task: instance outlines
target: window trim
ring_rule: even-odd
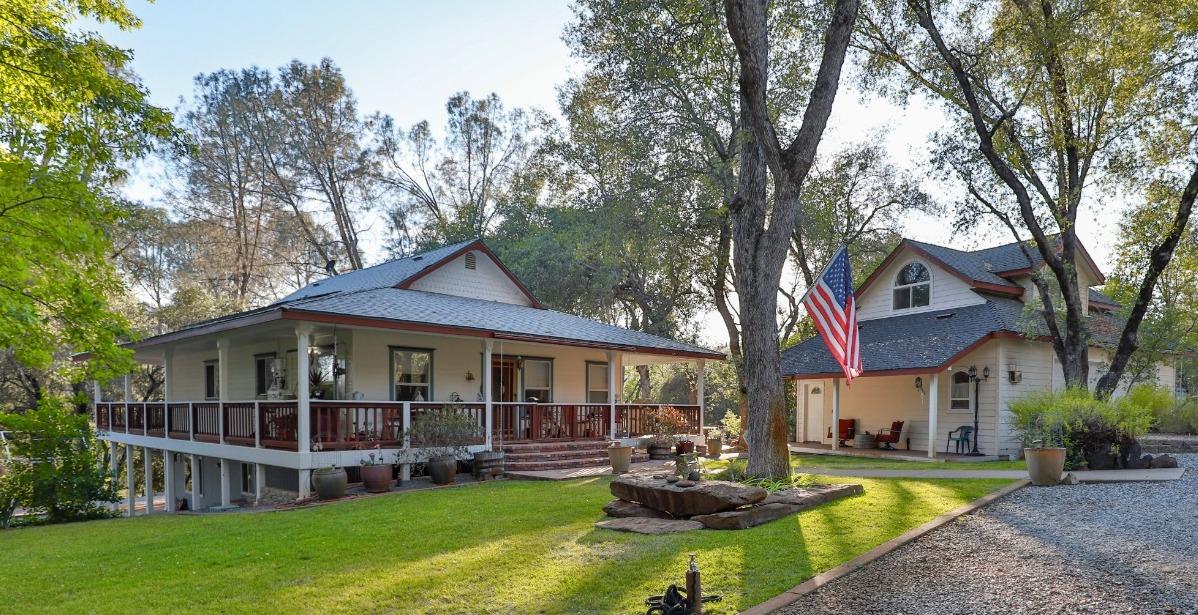
[[[890,289],[891,299],[891,312],[901,312],[930,307],[933,302],[933,294],[934,276],[932,272],[932,268],[926,263],[919,259],[910,259],[897,269],[895,273],[892,277],[893,282]],[[919,265],[924,268],[928,275],[928,280],[925,282],[920,282],[902,285],[898,284],[898,279],[903,269],[914,263]],[[913,296],[913,288],[925,284],[928,286],[928,303],[925,305],[915,306],[910,304]],[[908,293],[908,307],[901,308],[896,306],[895,302],[894,293],[898,290],[906,290]]]
[[[554,377],[555,372],[554,365],[554,358],[548,357],[517,355],[512,358],[519,364],[518,377],[518,387],[520,400],[523,402],[528,402],[526,393],[527,389],[525,375],[525,368],[528,361],[536,361],[548,363],[549,369],[549,399],[545,400],[540,400],[535,403],[552,403],[555,396]]]
[[[391,401],[399,401],[395,399],[396,392],[395,373],[395,354],[397,351],[418,352],[423,352],[429,354],[429,379],[427,385],[428,395],[424,401],[434,401],[435,369],[435,349],[431,348],[426,348],[388,345],[389,369],[389,397]]]
[[[586,360],[585,363],[585,403],[600,403],[609,404],[612,402],[613,396],[609,386],[611,375],[611,367],[609,362],[603,361]],[[602,389],[592,389],[591,382],[591,371],[590,369],[592,365],[604,366],[607,370],[607,376],[604,380]],[[598,391],[602,390],[607,392],[607,399],[603,402],[592,402],[590,394],[593,391]]]
[[[265,359],[269,359],[273,361],[278,359],[276,351],[275,352],[259,353],[254,355],[255,390],[255,396],[263,396],[268,394],[270,389],[269,382],[264,383],[258,382],[259,370],[259,361]]]
[[[219,359],[203,360],[202,366],[203,372],[203,394],[206,401],[220,400],[220,382]],[[210,366],[212,369],[212,385],[213,395],[209,396],[208,370]]]
[[[972,413],[975,401],[974,388],[970,385],[972,384],[967,372],[959,370],[954,372],[949,379],[949,402],[948,409],[950,412],[963,413]],[[966,397],[954,397],[953,387],[956,383],[955,380],[958,375],[963,375],[965,379],[966,393]],[[966,403],[965,407],[961,408],[954,406],[954,402],[965,401]]]

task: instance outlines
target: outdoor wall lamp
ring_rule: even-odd
[[[475,380],[475,377],[471,370],[467,370],[464,377],[467,382],[471,382]]]
[[[922,394],[924,391],[924,384],[923,380],[921,376],[917,376],[914,380],[914,386],[917,391]]]

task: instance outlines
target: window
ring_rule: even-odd
[[[432,374],[433,356],[431,350],[398,348],[391,348],[392,380],[393,401],[427,401],[432,399]]]
[[[263,354],[255,355],[255,391],[257,396],[266,396],[270,390],[274,387],[278,369],[275,352]]]
[[[970,379],[966,372],[960,371],[954,373],[951,380],[950,401],[950,410],[972,410],[971,402]]]
[[[552,364],[551,360],[535,359],[524,359],[522,374],[523,381],[524,401],[533,401],[545,403],[552,402]]]
[[[474,252],[467,252],[464,258],[464,262],[465,268],[471,270],[475,270],[477,266],[477,258]]]
[[[586,369],[587,403],[609,403],[609,390],[608,386],[609,372],[607,363],[587,362]]]
[[[204,362],[203,366],[204,374],[204,391],[205,399],[210,400],[214,400],[219,398],[219,376],[218,361],[214,360]]]
[[[895,280],[895,287],[893,293],[893,309],[897,310],[928,306],[930,302],[931,275],[928,269],[920,263],[912,261],[904,266],[900,270]]]

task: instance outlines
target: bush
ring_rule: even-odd
[[[664,406],[651,411],[651,428],[655,436],[660,436],[671,441],[680,435],[685,434],[689,431],[690,425],[684,414],[674,406]]]
[[[743,431],[741,419],[738,413],[732,410],[728,410],[725,414],[721,422],[723,426],[724,433],[728,441],[733,442],[739,439]]]
[[[34,409],[19,415],[0,415],[0,425],[10,432],[9,445],[13,458],[0,484],[0,507],[20,506],[44,516],[46,522],[54,523],[104,517],[112,514],[103,504],[117,500],[116,493],[103,468],[102,456],[85,415],[75,413],[65,400],[45,399]]]
[[[1100,456],[1109,458],[1124,440],[1140,437],[1151,428],[1162,409],[1172,406],[1172,397],[1168,392],[1145,385],[1135,387],[1124,397],[1112,400],[1096,400],[1089,391],[1084,389],[1071,389],[1055,392],[1033,393],[1011,404],[1015,430],[1022,436],[1024,446],[1063,447],[1067,449],[1066,469],[1074,469],[1086,461],[1093,467]]]
[[[1192,434],[1198,433],[1198,401],[1191,399],[1184,400],[1171,400],[1170,406],[1158,408],[1155,414],[1156,425],[1155,430],[1163,433]]]

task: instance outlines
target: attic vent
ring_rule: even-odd
[[[476,256],[474,252],[467,252],[464,259],[465,267],[466,269],[475,270],[477,266]]]
[[[936,316],[936,319],[942,320],[950,318],[954,316],[956,314],[949,312],[951,313],[941,314]]]

